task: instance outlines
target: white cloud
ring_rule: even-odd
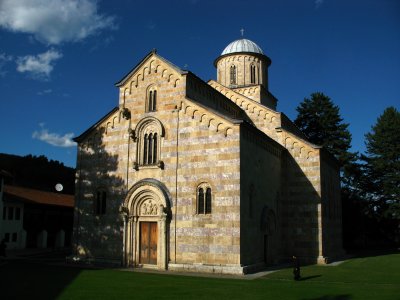
[[[39,96],[46,95],[52,93],[52,89],[45,89],[47,90],[40,91],[36,94],[39,95],[41,95]]]
[[[35,56],[29,55],[21,57],[18,57],[16,61],[17,65],[17,71],[23,73],[27,72],[35,78],[40,79],[48,79],[54,67],[54,62],[62,57],[62,53],[61,53],[54,49],[51,49],[43,53]]]
[[[146,28],[150,30],[154,30],[155,29],[157,25],[154,21],[150,20],[149,20],[146,25]]]
[[[43,128],[44,124],[40,124],[41,128],[42,127],[40,131],[34,131],[32,135],[32,138],[42,141],[54,146],[59,147],[74,147],[77,145],[76,144],[72,139],[74,135],[73,133],[69,133],[62,135],[60,135],[56,133],[49,133],[47,129]]]
[[[47,44],[59,44],[63,42],[76,42],[82,40],[91,35],[95,34],[104,29],[116,29],[115,18],[112,16],[107,16],[97,13],[97,0],[0,0],[0,26],[11,31],[32,34],[38,40]]]
[[[317,9],[323,4],[324,0],[316,0],[314,1],[315,7]]]
[[[4,77],[6,74],[8,72],[4,70],[4,66],[9,62],[13,60],[13,57],[11,55],[7,55],[4,53],[0,53],[0,77]]]

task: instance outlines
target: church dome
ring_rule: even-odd
[[[224,55],[241,52],[248,52],[253,53],[264,54],[262,50],[257,44],[250,40],[246,39],[240,39],[232,42],[225,48],[221,54],[221,56]]]

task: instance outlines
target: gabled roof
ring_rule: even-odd
[[[23,201],[25,203],[31,203],[43,205],[47,205],[67,207],[74,207],[74,195],[62,194],[38,190],[22,187],[6,185],[4,187],[4,194],[9,197]]]
[[[171,66],[174,70],[181,74],[185,74],[188,73],[184,70],[183,70],[171,62],[157,54],[157,53],[156,49],[154,49],[146,55],[138,64],[125,75],[122,79],[115,83],[117,87],[121,86],[126,83],[127,80],[143,65],[148,58],[154,55],[158,57],[157,58]]]
[[[93,125],[85,131],[80,135],[72,139],[76,142],[79,143],[88,135],[95,129],[97,128],[99,124],[100,124],[106,119],[113,114],[118,111],[119,107],[115,107],[98,121]]]
[[[208,103],[200,101],[195,95],[189,95],[187,92],[186,97],[192,101],[212,112],[232,123],[239,123],[242,121],[246,121],[252,124],[253,123],[243,110],[235,103],[229,99],[224,95],[213,88],[195,74],[189,71],[188,72],[187,77],[189,80],[193,80],[197,82],[204,90],[218,98],[222,101],[226,103],[226,107],[223,105],[217,105],[218,101],[214,103]]]
[[[145,56],[135,67],[124,76],[121,80],[114,84],[118,87],[126,83],[127,80],[144,64],[147,59],[154,55],[156,55],[158,59],[159,59],[167,64],[176,71],[180,74],[187,74],[188,72],[179,68],[179,67],[172,63],[166,59],[156,54],[156,50],[154,49]],[[78,143],[80,142],[86,137],[95,129],[97,128],[99,124],[100,124],[111,115],[116,112],[119,108],[116,106],[113,110],[108,113],[88,129],[80,135],[72,139]]]

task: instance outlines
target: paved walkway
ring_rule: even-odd
[[[35,249],[37,248],[32,249],[28,248],[29,249],[14,249],[6,250],[7,258],[8,259],[16,259],[25,257],[38,256],[45,255],[54,252],[53,249],[46,249],[48,248],[42,249]]]
[[[188,276],[194,277],[217,278],[234,279],[247,280],[251,280],[259,278],[271,273],[278,271],[278,269],[272,270],[267,270],[254,273],[250,274],[239,275],[223,274],[208,273],[186,272],[177,271],[161,270],[150,269],[136,268],[118,268],[118,270],[122,271],[142,273],[159,274],[167,275]]]
[[[130,268],[112,267],[104,265],[76,264],[67,263],[65,258],[69,255],[69,251],[66,249],[25,249],[15,250],[11,249],[6,251],[7,255],[6,259],[0,257],[1,265],[6,262],[17,261],[36,262],[49,264],[63,266],[95,269],[112,268],[120,271],[129,272],[147,273],[168,275],[189,276],[198,277],[221,278],[253,280],[254,279],[259,278],[288,266],[281,266],[281,267],[250,274],[240,275],[219,274],[209,273],[184,272],[176,271],[163,270],[140,268]]]
[[[168,275],[189,276],[197,277],[220,278],[250,280],[256,279],[267,275],[282,269],[291,267],[291,264],[284,264],[266,269],[262,271],[254,273],[241,275],[218,274],[212,273],[205,273],[187,272],[163,270],[139,268],[129,268],[113,267],[109,265],[76,264],[70,263],[66,263],[66,258],[70,253],[70,249],[23,249],[19,250],[7,250],[7,258],[0,258],[0,265],[12,261],[22,261],[42,263],[55,265],[81,268],[86,269],[97,269],[112,268],[120,271],[129,272],[147,273]],[[325,265],[328,266],[336,266],[344,262],[344,260],[338,261]]]

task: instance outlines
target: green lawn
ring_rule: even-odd
[[[208,299],[317,299],[321,300],[374,299],[383,299],[400,300],[400,254],[389,255],[352,259],[338,266],[310,266],[302,268],[302,281],[292,281],[292,269],[285,269],[255,280],[246,280],[193,277],[121,271],[108,269],[96,270],[81,269],[74,267],[48,266],[39,264],[32,264],[12,262],[0,267],[0,273],[1,299]]]

